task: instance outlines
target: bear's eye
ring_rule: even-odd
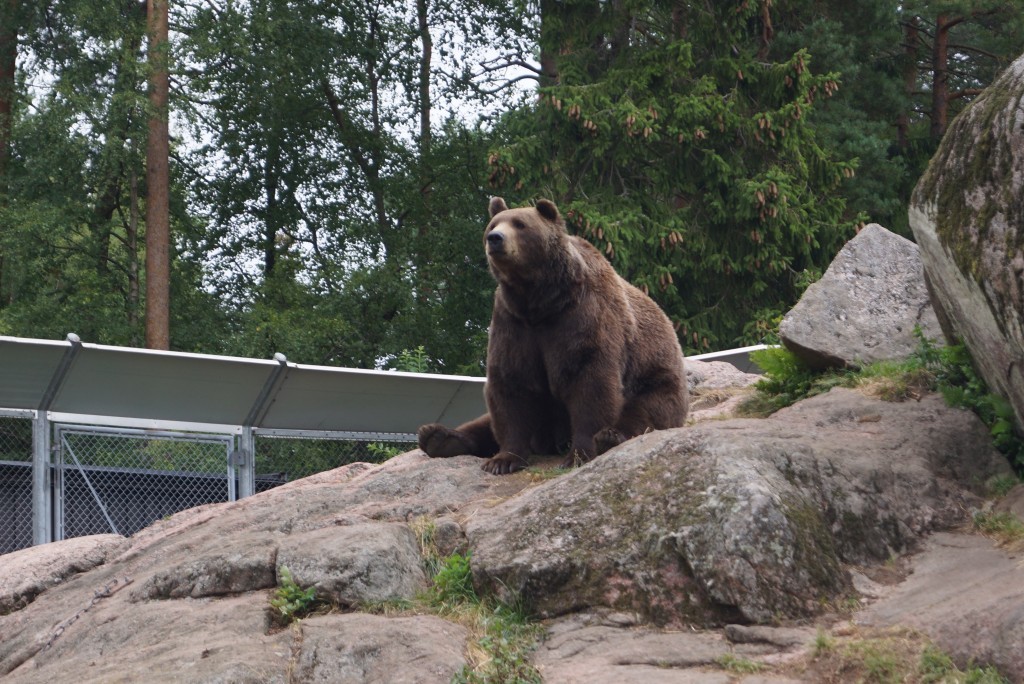
[[[514,219],[512,222],[514,228],[521,230],[525,228],[526,227],[524,222],[519,219]]]

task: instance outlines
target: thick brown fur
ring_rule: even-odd
[[[490,329],[485,392],[488,413],[454,429],[435,424],[421,426],[418,444],[429,456],[444,457],[467,453],[490,458],[482,468],[498,475],[524,468],[532,454],[551,454],[568,444],[566,467],[582,464],[625,440],[649,430],[683,426],[689,407],[683,356],[671,322],[652,299],[620,277],[601,253],[585,240],[568,234],[556,205],[541,199],[534,208],[508,209],[501,198],[492,198],[484,243],[490,268],[498,284]]]

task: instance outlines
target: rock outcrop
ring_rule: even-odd
[[[719,421],[644,435],[617,448],[613,455],[526,492],[471,520],[466,529],[478,584],[506,599],[520,597],[540,616],[551,617],[599,607],[642,615],[648,623],[673,626],[722,624],[733,621],[767,623],[781,616],[808,617],[852,591],[844,564],[875,564],[914,548],[925,534],[955,525],[989,476],[1009,473],[1005,459],[990,448],[978,448],[988,436],[973,414],[946,407],[937,395],[918,402],[883,404],[851,390],[837,389],[763,419]]]
[[[591,681],[586,674],[611,657],[603,675],[644,676],[711,667],[726,653],[758,654],[782,647],[740,646],[750,629],[726,623],[773,623],[781,619],[812,617],[855,595],[853,566],[876,566],[919,545],[930,532],[959,524],[990,476],[1008,471],[1005,461],[987,445],[986,431],[971,413],[946,407],[937,396],[891,405],[850,390],[834,390],[765,419],[713,420],[632,440],[579,469],[554,476],[527,472],[499,478],[483,472],[477,458],[430,459],[414,451],[379,466],[357,464],[291,483],[238,502],[204,506],[164,519],[129,539],[106,536],[58,543],[0,556],[0,577],[31,572],[34,580],[0,583],[0,672],[11,682],[49,682],[74,671],[77,681],[219,681],[446,682],[467,664],[467,629],[436,616],[360,613],[375,602],[409,600],[426,584],[416,533],[425,521],[433,522],[440,547],[469,551],[479,591],[521,600],[550,621],[551,638],[536,654],[537,666],[553,681]],[[286,629],[274,628],[268,603],[286,565],[301,586],[313,586],[337,607]],[[697,628],[694,638],[673,637],[659,626]],[[694,649],[687,657],[671,656],[680,639]],[[701,681],[729,680],[721,671],[701,673]],[[569,657],[594,651],[602,657]]]
[[[911,226],[921,251],[933,298],[947,333],[963,340],[989,386],[1012,403],[1020,429],[1024,432],[1024,56],[1020,57],[953,122],[913,194],[909,212]]]
[[[782,343],[812,369],[858,367],[879,361],[906,359],[918,348],[920,342],[913,333],[918,327],[927,338],[939,340],[942,334],[925,285],[918,246],[877,224],[869,224],[844,246],[821,278],[807,289],[796,306],[785,315],[779,327],[779,335]]]

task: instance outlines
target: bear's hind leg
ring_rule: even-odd
[[[489,413],[453,429],[438,423],[423,425],[418,430],[418,447],[429,456],[443,458],[461,455],[472,455],[482,457],[492,457],[499,449],[492,431]]]

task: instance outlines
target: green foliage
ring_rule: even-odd
[[[819,640],[825,639],[829,642],[827,648],[816,648],[813,654],[812,670],[823,681],[854,681],[881,684],[896,684],[903,682],[962,684],[968,683],[1003,684],[1007,681],[992,667],[981,668],[972,666],[960,671],[949,656],[940,650],[921,634],[910,630],[896,628],[887,630],[869,630],[865,633],[859,633],[851,638],[824,636],[819,631]]]
[[[1014,426],[1015,419],[1012,407],[1005,399],[989,391],[985,382],[975,369],[970,355],[965,346],[959,344],[940,347],[931,343],[918,329],[916,333],[920,342],[915,358],[922,366],[934,376],[936,385],[949,405],[968,409],[974,412],[989,428],[995,447],[1004,454],[1019,472],[1024,471],[1024,441],[1016,432]]]
[[[1024,541],[1024,522],[1011,513],[1007,512],[987,512],[976,512],[973,517],[973,523],[976,529],[987,535],[991,536],[1004,544],[1018,544]]]
[[[374,462],[381,462],[403,453],[402,447],[392,445],[390,446],[380,442],[371,442],[366,444],[366,450],[373,458]]]
[[[717,658],[715,661],[720,667],[736,674],[754,674],[761,672],[765,669],[765,665],[751,660],[747,658],[739,657],[732,654],[726,654]]]
[[[315,587],[304,589],[295,583],[291,572],[287,567],[281,566],[279,570],[279,585],[270,599],[270,605],[274,612],[275,619],[279,624],[286,625],[307,615],[318,606]]]
[[[300,363],[372,367],[423,347],[415,369],[482,375],[493,286],[480,244],[488,193],[504,194],[514,205],[546,195],[560,203],[572,231],[596,243],[625,277],[651,293],[672,317],[688,350],[773,340],[774,323],[865,217],[905,231],[906,197],[937,142],[930,129],[929,44],[939,15],[952,19],[949,113],[964,105],[1019,51],[1024,5],[1007,0],[703,3],[542,3],[476,2],[424,3],[434,48],[427,58],[413,3],[357,4],[262,0],[249,3],[172,3],[172,258],[171,344],[177,350],[268,357],[277,351]],[[142,345],[145,298],[145,141],[147,115],[144,7],[135,1],[65,0],[58,5],[14,3],[19,56],[13,90],[9,162],[0,181],[0,334],[61,339],[72,330],[89,342]],[[501,61],[517,65],[544,62],[535,92],[512,88]],[[995,425],[1006,408],[992,403]],[[917,41],[905,40],[911,26],[918,26]]]
[[[542,680],[539,673],[529,662],[529,654],[534,647],[541,631],[539,625],[530,621],[522,606],[503,603],[490,598],[479,598],[473,585],[469,555],[454,554],[436,562],[439,568],[434,576],[432,586],[428,594],[429,603],[441,612],[442,616],[472,623],[478,636],[476,646],[486,655],[478,664],[466,666],[452,678],[454,684],[509,684],[518,683],[539,684]]]
[[[836,374],[825,374],[817,373],[804,365],[794,354],[782,346],[777,346],[751,352],[751,360],[762,369],[763,377],[754,386],[759,392],[744,404],[742,411],[751,415],[767,415],[807,397],[826,391],[834,379]]]
[[[423,344],[412,350],[406,349],[400,351],[394,363],[395,369],[400,371],[420,373],[429,373],[430,362]]]
[[[853,230],[858,217],[845,217],[838,187],[853,171],[854,161],[836,159],[806,124],[809,113],[839,87],[837,74],[813,71],[811,57],[804,49],[772,61],[757,55],[761,30],[757,4],[685,6],[672,13],[659,13],[654,3],[634,3],[619,11],[630,15],[590,18],[587,30],[602,37],[596,42],[574,42],[558,55],[559,83],[541,89],[537,106],[506,119],[500,135],[505,142],[491,154],[491,185],[512,199],[546,197],[558,200],[570,230],[596,244],[626,278],[652,295],[679,326],[682,342],[693,351],[751,341],[754,314],[769,320],[795,303],[799,276],[807,269],[822,269]],[[636,31],[622,36],[619,51],[592,51],[578,46],[606,43],[616,26],[634,26]],[[559,12],[550,19],[574,23],[570,6]],[[685,40],[675,36],[679,25],[687,26]]]
[[[256,473],[281,473],[290,481],[357,462],[381,463],[411,448],[411,444],[398,442],[367,442],[359,440],[310,439],[288,438],[268,438],[256,439]]]
[[[996,476],[987,483],[991,492],[992,496],[999,497],[1004,497],[1008,492],[1021,483],[1020,478],[1013,476]]]
[[[494,606],[492,613],[485,618],[485,633],[476,644],[486,655],[486,660],[476,667],[466,666],[452,678],[453,684],[540,684],[543,680],[538,670],[530,663],[529,654],[534,648],[541,630],[540,626],[530,622],[521,609],[499,603]]]
[[[930,643],[921,653],[917,674],[923,684],[941,683],[970,684],[1006,684],[1007,680],[993,667],[980,668],[973,666],[962,672],[955,664],[950,656]]]
[[[825,631],[819,628],[813,643],[813,653],[814,657],[821,657],[835,650],[836,648],[836,640]]]
[[[475,603],[479,602],[473,585],[471,568],[469,555],[453,554],[444,560],[442,565],[433,578],[432,601],[437,605],[452,605],[467,602]]]
[[[969,354],[963,344],[940,346],[928,340],[918,328],[915,332],[920,345],[912,357],[902,362],[881,362],[855,370],[832,370],[816,372],[806,367],[790,352],[781,346],[753,352],[750,357],[764,372],[764,378],[755,385],[759,393],[744,405],[743,410],[750,415],[766,415],[802,399],[827,391],[833,387],[876,383],[876,395],[886,400],[903,400],[929,390],[939,390],[949,405],[972,410],[989,428],[994,446],[1005,455],[1018,471],[1024,471],[1024,442],[1014,429],[1014,411],[1006,400],[990,392],[982,378],[976,372]]]

